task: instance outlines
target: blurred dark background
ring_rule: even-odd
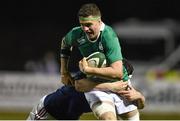
[[[94,1],[86,0],[53,0],[49,1],[31,0],[23,0],[25,1],[14,0],[0,1],[0,17],[1,15],[0,24],[0,70],[5,71],[23,71],[25,63],[29,60],[38,60],[43,57],[46,52],[50,51],[54,52],[57,62],[59,58],[59,47],[60,43],[59,38],[61,38],[73,27],[78,25],[77,13],[80,6],[84,3],[93,2],[97,3],[100,8],[102,12],[103,17],[102,18],[105,23],[111,25],[116,22],[123,21],[129,18],[137,18],[143,21],[157,21],[169,18],[180,22],[180,10],[179,5],[177,0],[133,0],[92,0]],[[73,55],[79,56],[75,54]]]

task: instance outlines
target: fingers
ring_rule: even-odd
[[[86,74],[87,73],[88,61],[87,63],[85,56],[83,59],[79,61],[79,65],[80,71]]]
[[[128,82],[123,82],[123,86],[125,89],[128,85]]]
[[[125,90],[132,90],[132,87],[129,85],[128,84]]]
[[[126,82],[122,82],[121,80],[121,85],[123,86],[121,86],[123,90],[127,90],[126,89],[128,85],[128,83]]]
[[[84,70],[83,64],[83,60],[80,60],[79,63],[79,68],[81,72],[85,73]]]
[[[117,92],[118,94],[122,95],[129,94],[129,91],[123,90],[121,90]]]
[[[84,57],[82,61],[82,63],[85,69],[86,66],[88,66],[88,64],[86,60],[86,57]]]
[[[85,57],[81,60],[86,61],[86,57]]]
[[[80,60],[79,63],[80,64],[85,63],[83,62],[88,62],[86,61],[86,57],[82,57],[84,58]]]
[[[130,92],[131,91],[119,91],[118,94],[125,98],[126,98],[126,99],[131,101],[131,97],[132,99],[131,95],[132,96]]]
[[[128,83],[129,82],[118,81],[113,83],[120,87],[124,87],[123,88],[127,87]]]

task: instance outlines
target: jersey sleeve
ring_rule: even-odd
[[[66,58],[68,58],[70,56],[73,44],[73,43],[75,39],[74,35],[76,35],[74,29],[74,28],[66,34],[63,38],[61,44],[61,57]]]
[[[72,36],[72,30],[66,34],[63,38],[61,42],[61,57],[64,58],[68,58],[70,56],[71,52],[72,48],[71,50],[72,44],[72,39],[73,41]]]
[[[115,62],[119,60],[123,60],[123,58],[121,50],[120,42],[115,32],[110,28],[106,30],[109,30],[105,32],[103,38],[103,43],[105,51],[105,53],[108,64],[113,64],[111,63]],[[122,76],[123,81],[127,81],[129,79],[127,71],[123,65],[123,78]]]
[[[73,35],[73,30],[69,31],[65,36],[63,41],[64,41],[65,46],[71,46],[72,45]]]
[[[121,51],[121,49],[118,37],[116,35],[114,32],[115,31],[108,31],[110,32],[107,32],[106,31],[105,36],[103,36],[103,44],[105,47],[104,46],[106,56],[107,58],[108,63],[111,64],[116,61],[121,60],[123,59]]]
[[[74,28],[67,33],[64,37],[61,44],[61,48],[71,48],[71,46],[73,46],[76,41],[75,40],[77,39],[80,32],[79,29],[80,31],[79,27],[76,27]]]

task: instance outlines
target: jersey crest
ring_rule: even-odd
[[[100,40],[99,45],[99,50],[103,52],[104,50],[103,46]]]

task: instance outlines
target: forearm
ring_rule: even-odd
[[[86,67],[86,71],[85,69],[87,75],[94,75],[102,78],[109,79],[114,79],[121,80],[123,75],[123,72],[122,67],[117,67],[119,66],[115,67],[110,67],[112,66],[108,67],[100,68],[90,67]]]
[[[106,90],[111,91],[116,93],[121,90],[125,90],[128,84],[129,83],[121,81],[118,81],[114,82],[109,82],[97,84],[94,88],[98,90],[103,90],[108,91]]]
[[[111,90],[110,86],[111,88],[111,83],[105,82],[107,83],[96,83],[96,85],[94,85],[94,89],[97,90],[106,91],[110,91]]]
[[[68,66],[71,50],[72,52],[72,47],[66,44],[65,37],[64,37],[61,42],[61,55],[60,53],[61,60],[60,58],[61,64],[61,69],[60,67],[61,74],[69,72],[68,71]]]
[[[100,68],[88,67],[87,72],[88,75],[93,75],[108,79],[115,79],[113,78],[118,79],[121,77],[118,75],[117,74],[111,67]]]
[[[90,80],[86,79],[80,79],[82,80],[75,81],[75,86],[77,91],[83,92],[87,92],[92,90],[93,88],[93,90],[108,91],[113,91],[113,87],[115,87],[111,85],[113,84],[109,82],[103,83],[94,82]],[[121,88],[120,86],[119,88]]]
[[[116,79],[121,80],[123,76],[123,65],[121,60],[116,61],[111,64],[110,65],[110,66],[100,68],[96,67],[92,67],[88,65],[86,58],[84,58],[80,61],[79,62],[79,67],[82,72],[88,75],[93,75],[97,76],[101,78],[110,79]]]
[[[91,80],[86,78],[87,79],[84,79],[76,80],[75,83],[76,88],[78,91],[85,92],[89,91],[93,89],[94,90],[109,91],[116,92],[120,90],[124,90],[127,86],[127,82],[120,81],[114,82],[109,82],[101,83],[103,82],[99,83],[101,82],[95,82]]]
[[[69,72],[68,69],[68,64],[69,58],[62,58],[61,56],[61,65],[60,70],[61,74],[64,74]]]
[[[66,44],[65,39],[64,37],[61,43],[61,57],[60,62],[61,60],[60,64],[61,62],[60,71],[61,76],[60,74],[61,80],[61,82],[66,85],[74,85],[74,82],[68,69],[68,67],[70,55],[72,48],[72,47]]]

